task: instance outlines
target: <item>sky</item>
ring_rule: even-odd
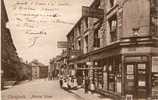
[[[62,48],[57,48],[57,41],[66,41],[66,36],[71,29],[81,16],[81,6],[89,6],[92,2],[94,0],[4,0],[7,11],[7,12],[9,18],[9,22],[5,25],[10,29],[14,44],[17,50],[18,56],[22,58],[23,58],[24,61],[32,61],[33,59],[37,59],[44,64],[49,64],[49,60],[56,56],[60,54],[62,50]]]

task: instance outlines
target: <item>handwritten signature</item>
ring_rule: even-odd
[[[29,47],[29,48],[34,46],[36,42],[39,37],[34,37],[30,39],[32,42],[30,46]]]
[[[28,32],[27,30],[26,34],[34,35],[32,34],[37,35],[38,34],[45,35],[48,33],[46,32],[41,31],[39,32]]]

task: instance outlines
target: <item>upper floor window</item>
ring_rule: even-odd
[[[84,41],[84,53],[87,53],[88,51],[88,35],[86,35]]]
[[[79,23],[78,26],[78,31],[80,35],[81,33],[81,23]]]
[[[117,18],[115,14],[113,17],[112,17],[108,20],[110,28],[110,32],[111,42],[113,42],[117,40],[118,39],[117,32]]]
[[[93,46],[96,47],[100,47],[100,42],[99,33],[98,32],[99,28],[97,28],[94,32],[94,41]]]
[[[116,0],[110,0],[110,6],[113,7],[114,5],[114,1]]]
[[[78,50],[81,50],[81,42],[82,41],[78,40]]]
[[[88,28],[88,17],[86,17],[85,20],[86,28]]]
[[[108,3],[108,9],[110,9],[116,5],[116,1],[118,0],[109,0]]]
[[[156,8],[158,5],[158,1],[156,0],[152,0],[151,3],[151,8],[152,6],[151,11],[151,29],[150,29],[153,35],[154,33],[156,35],[158,31],[158,10],[155,10],[158,8]]]

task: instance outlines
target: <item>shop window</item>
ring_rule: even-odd
[[[118,39],[117,34],[117,16],[115,15],[108,20],[110,28],[110,34],[111,42],[113,42],[117,40]]]
[[[152,57],[152,95],[155,96],[153,95],[158,95],[158,93],[155,91],[158,91],[158,57]]]
[[[126,78],[127,82],[126,87],[127,91],[133,91],[134,85],[134,65],[132,64],[128,64],[126,67]]]
[[[108,83],[109,81],[108,85],[109,83],[108,89],[111,91],[115,91],[115,79],[114,70],[114,66],[110,65],[109,64],[108,71]]]
[[[100,29],[96,29],[94,32],[94,47],[100,47],[100,40],[98,30]]]
[[[122,77],[121,72],[122,72],[121,63],[120,64],[119,59],[116,59],[116,62],[119,62],[115,65],[116,67],[115,66],[115,71],[116,75],[115,73],[116,77],[116,82],[115,89],[117,93],[121,93],[121,84],[122,80],[121,82]]]

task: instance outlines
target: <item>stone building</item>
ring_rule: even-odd
[[[1,2],[1,63],[2,67],[1,68],[3,71],[4,72],[2,76],[2,81],[7,81],[12,80],[16,81],[21,80],[22,73],[21,72],[22,67],[21,66],[20,60],[16,51],[16,48],[13,42],[10,30],[6,27],[8,21],[9,21],[7,13],[4,2],[3,0]]]
[[[144,98],[154,98],[158,89],[158,68],[155,66],[158,66],[158,9],[157,11],[158,3],[156,0],[94,0],[92,4],[88,7],[82,7],[82,16],[67,35],[67,39],[69,44],[68,49],[68,62],[69,66],[74,66],[76,69],[76,77],[81,81],[80,84],[84,84],[84,79],[87,75],[90,79],[90,83],[95,85],[95,90],[100,93],[112,95],[114,97],[120,97],[121,99]]]
[[[45,65],[39,62],[37,61],[39,60],[34,60],[28,64],[32,67],[31,73],[32,71],[32,79],[37,79],[44,78],[48,78],[48,66]]]

